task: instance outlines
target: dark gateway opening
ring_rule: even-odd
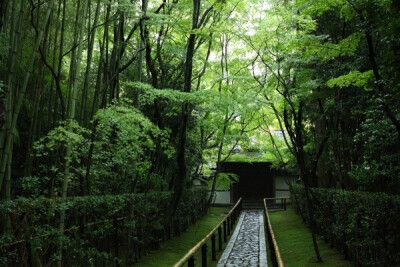
[[[276,186],[275,178],[279,176],[292,177],[296,177],[296,173],[280,170],[272,169],[272,163],[268,162],[226,162],[221,165],[221,169],[223,173],[233,173],[239,176],[239,181],[231,186],[231,201],[236,202],[241,196],[245,202],[257,202],[262,201],[263,198],[268,197],[276,197],[276,192],[284,189],[279,188],[275,188]],[[283,190],[288,191],[288,188]]]

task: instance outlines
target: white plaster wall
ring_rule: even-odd
[[[275,191],[275,197],[278,198],[283,197],[290,196],[290,192],[288,191]]]
[[[201,186],[201,185],[200,181],[196,179],[196,180],[193,181],[193,185],[196,186]]]
[[[213,203],[216,204],[230,204],[231,202],[230,195],[230,191],[216,191],[215,194]]]
[[[289,186],[287,183],[287,181],[292,183],[296,183],[295,182],[297,178],[295,177],[276,176],[274,180],[275,192],[275,197],[281,197],[290,196]],[[284,190],[286,191],[281,191]]]

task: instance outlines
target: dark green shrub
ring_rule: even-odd
[[[314,216],[317,223],[318,233],[323,239],[335,246],[358,265],[363,266],[400,266],[400,196],[389,195],[382,193],[352,192],[340,190],[315,188],[311,190],[312,200],[316,208]],[[307,217],[304,189],[301,185],[293,185],[291,188],[294,206],[297,212],[304,218],[306,222],[309,221]]]
[[[185,192],[170,227],[166,227],[165,213],[168,207],[171,196],[171,192],[160,192],[145,194],[132,194],[101,196],[92,196],[68,198],[65,202],[46,198],[30,199],[22,198],[12,201],[0,203],[0,218],[3,223],[10,217],[11,221],[11,234],[3,234],[0,239],[0,266],[41,265],[55,265],[57,261],[57,252],[62,240],[63,258],[63,264],[69,266],[89,266],[92,262],[95,266],[102,265],[108,265],[113,262],[133,262],[150,250],[158,248],[160,244],[171,232],[178,233],[205,214],[207,207],[206,195],[207,191],[203,189],[193,189]],[[62,209],[66,210],[65,232],[62,234],[58,232],[60,212]]]

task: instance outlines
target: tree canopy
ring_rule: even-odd
[[[298,168],[303,179],[310,179],[310,185],[398,193],[400,189],[398,164],[400,143],[398,54],[399,42],[398,3],[386,0],[366,1],[349,0],[311,1],[245,1],[241,0],[221,1],[76,1],[6,1],[1,2],[1,113],[1,148],[0,183],[4,199],[33,193],[24,189],[35,187],[38,194],[63,196],[173,189],[176,193],[175,206],[183,189],[191,184],[196,177],[214,174],[214,185],[220,173],[213,168],[226,160],[257,160],[272,161],[279,168]]]
[[[191,187],[196,179],[205,178],[213,191],[219,186],[227,188],[236,178],[220,172],[221,163],[231,160],[272,162],[277,169],[298,168],[300,178],[306,187],[324,187],[400,194],[400,74],[399,69],[400,33],[399,2],[389,0],[251,0],[58,0],[2,0],[0,4],[0,183],[1,200],[10,200],[22,197],[36,197],[62,198],[79,196],[172,191],[169,217],[175,214],[184,190]],[[64,230],[65,213],[61,210],[59,230]]]

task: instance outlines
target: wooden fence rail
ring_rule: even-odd
[[[274,204],[278,204],[278,205],[281,209],[286,210],[287,206],[287,200],[291,198],[288,196],[284,197],[274,198],[264,198],[264,200],[268,200],[266,201],[272,200],[276,202],[278,200],[280,200],[280,203],[276,203]]]
[[[287,199],[290,197],[282,197],[280,198],[264,198],[264,209],[267,222],[267,237],[269,244],[271,256],[272,265],[275,267],[284,267],[284,263],[282,259],[279,247],[274,234],[272,226],[270,221],[267,203],[268,200],[281,200],[281,205],[282,209],[286,210],[286,205]]]
[[[218,234],[218,248],[221,252],[222,248],[222,242],[227,242],[227,235],[230,235],[234,225],[236,221],[240,214],[242,201],[241,197],[234,206],[219,224],[206,236],[185,254],[173,267],[182,267],[186,262],[188,267],[193,267],[195,264],[194,254],[201,248],[201,259],[202,267],[207,267],[207,246],[206,242],[211,238],[211,252],[212,261],[216,261],[216,240]]]

